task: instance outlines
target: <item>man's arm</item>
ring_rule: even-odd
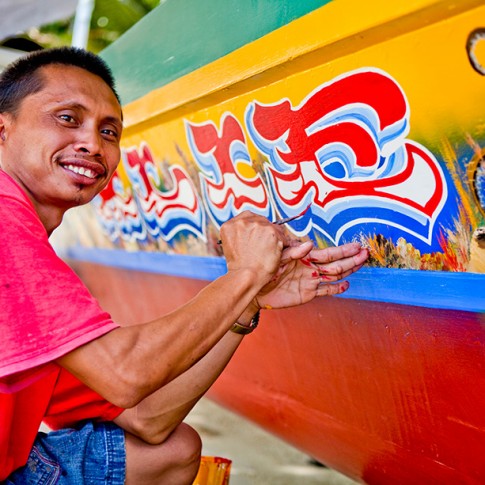
[[[138,404],[141,400],[169,382],[192,366],[214,346],[222,337],[258,292],[255,286],[256,274],[245,270],[231,272],[211,284],[186,305],[174,312],[149,323],[119,328],[65,355],[56,361],[62,366],[110,402],[124,408],[128,408]]]
[[[113,421],[126,431],[140,438],[150,444],[159,444],[165,441],[171,433],[183,420],[222,372],[243,339],[243,336],[229,331],[203,358],[182,374],[143,400],[135,407],[127,409]]]
[[[225,224],[221,230],[228,270],[227,274],[210,284],[188,303],[175,311],[152,322],[134,326],[118,328],[63,356],[57,362],[110,402],[125,408],[131,407],[187,370],[202,358],[223,336],[250,304],[262,287],[270,281],[278,267],[283,249],[288,245],[288,238],[283,229],[268,222],[265,218],[249,213],[244,213]],[[300,251],[308,252],[308,247],[288,248],[297,259]]]

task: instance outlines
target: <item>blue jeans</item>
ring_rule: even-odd
[[[4,483],[6,485],[89,485],[123,485],[125,480],[125,440],[123,430],[111,422],[93,422],[89,421],[81,423],[78,427],[71,429],[65,429],[48,433],[39,433],[30,454],[27,464],[10,475]]]

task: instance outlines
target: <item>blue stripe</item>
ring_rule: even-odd
[[[364,267],[358,272],[349,277],[350,289],[341,297],[393,303],[425,307],[476,312],[485,312],[485,274],[469,273],[458,273],[434,271],[422,271]],[[91,249],[80,247],[72,247],[63,256],[69,259],[84,261],[125,269],[212,281],[226,272],[225,259],[217,257],[204,257],[146,252],[129,252],[122,250]]]
[[[204,257],[184,255],[172,255],[164,253],[160,253],[140,251],[131,252],[122,250],[114,250],[85,248],[80,246],[68,248],[65,252],[58,251],[60,256],[68,259],[84,261],[114,267],[145,272],[212,281],[225,273],[227,270],[224,258],[216,257]]]

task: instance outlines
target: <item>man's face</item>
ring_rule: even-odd
[[[120,157],[119,143],[122,129],[121,108],[115,96],[109,87],[101,78],[80,68],[72,66],[49,65],[41,68],[40,72],[45,81],[42,90],[24,98],[16,114],[0,114],[0,162],[2,169],[8,173],[25,189],[36,206],[65,210],[88,202],[104,188],[117,167]]]

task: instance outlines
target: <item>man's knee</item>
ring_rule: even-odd
[[[198,471],[202,444],[198,433],[192,428],[182,422],[163,443],[156,445],[150,445],[129,434],[126,435],[126,485],[144,483],[167,483],[188,484],[192,483]]]
[[[199,435],[193,428],[183,422],[177,427],[169,438],[174,440],[173,446],[174,448],[174,457],[176,461],[182,464],[188,464],[196,462],[198,467],[200,459],[202,443]]]

